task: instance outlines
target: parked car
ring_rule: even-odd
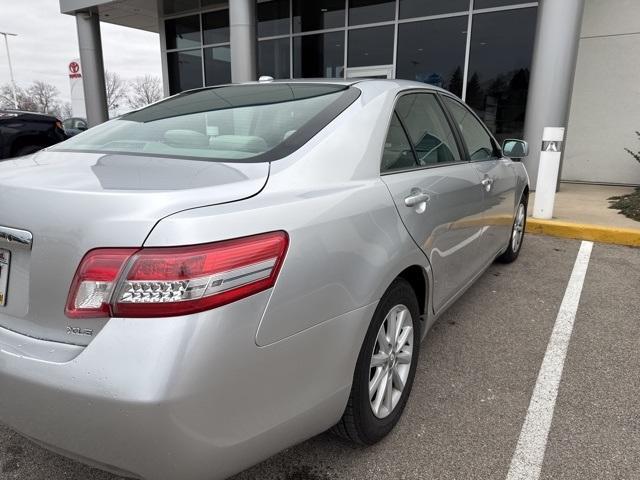
[[[88,128],[88,124],[86,119],[79,117],[73,117],[65,119],[62,123],[63,127],[66,134],[70,137],[87,130]]]
[[[0,421],[53,450],[114,472],[145,478],[190,480],[224,478],[327,429],[362,445],[380,441],[397,423],[411,391],[422,340],[433,323],[494,261],[513,262],[522,247],[529,187],[525,167],[509,153],[527,146],[518,140],[506,141],[502,149],[476,115],[454,95],[440,89],[409,81],[369,80],[365,81],[289,81],[213,87],[189,91],[108,122],[31,157],[0,165],[0,269]]]
[[[63,129],[61,122],[54,116],[46,114],[13,110],[0,110],[0,159],[8,158],[30,154],[68,138]]]

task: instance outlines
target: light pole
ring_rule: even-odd
[[[17,36],[17,34],[6,32],[0,32],[0,34],[4,36],[6,50],[8,61],[10,75],[12,92],[14,104],[14,108],[18,109],[18,105],[16,93],[16,88],[11,61],[8,40],[7,36]]]

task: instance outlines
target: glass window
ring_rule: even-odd
[[[463,78],[467,31],[467,17],[455,17],[449,18],[399,24],[398,49],[396,71],[396,78],[413,80],[431,84],[444,88],[459,96],[462,94]]]
[[[348,13],[349,17],[349,25],[356,25],[380,22],[385,21],[390,21],[395,19],[395,14],[396,0],[350,0]]]
[[[169,79],[170,93],[174,94],[188,89],[202,87],[203,85],[201,51],[200,49],[167,53],[168,73]]]
[[[348,54],[348,66],[353,67],[393,64],[393,47],[394,25],[387,26],[357,29],[349,31]]]
[[[416,151],[417,161],[420,166],[424,166],[463,161],[459,153],[453,132],[439,103],[434,94],[409,94],[401,97],[398,101],[396,107],[396,112],[401,120]]]
[[[437,15],[465,11],[469,11],[469,0],[400,0],[400,7],[399,15],[401,19],[425,16]]]
[[[265,75],[273,77],[275,79],[281,79],[290,78],[290,62],[289,37],[277,39],[258,41],[258,62],[259,66],[258,77]]]
[[[267,85],[233,85],[216,88],[195,90],[167,99],[100,125],[60,147],[66,150],[86,150],[104,152],[144,153],[150,155],[161,155],[199,157],[205,160],[239,161],[255,157],[279,147],[278,157],[264,158],[264,162],[287,155],[304,144],[357,97],[357,90],[341,85],[293,84],[282,83]]]
[[[196,47],[201,45],[200,30],[200,23],[199,14],[190,16],[166,20],[165,22],[166,48],[170,49]]]
[[[263,37],[289,34],[290,26],[290,21],[289,0],[271,0],[257,3],[257,22],[258,36]]]
[[[203,38],[204,44],[226,43],[230,41],[229,22],[229,13],[228,9],[215,11],[202,14]]]
[[[479,14],[473,15],[473,22],[466,99],[466,103],[471,106],[500,141],[506,138],[521,138],[523,133],[525,112],[536,23],[537,8],[530,8]]]
[[[513,5],[517,4],[528,3],[529,0],[474,0],[474,9],[481,9],[486,8],[499,7]]]
[[[341,27],[345,27],[345,0],[293,0],[293,32],[299,32],[310,31]]]
[[[320,34],[308,35],[294,37],[293,42],[293,50],[294,78],[317,78],[321,77],[332,78],[343,77],[344,73],[344,31]]]
[[[201,0],[202,6],[202,8],[215,7],[223,7],[228,5],[228,0]],[[175,0],[170,0],[173,1]]]
[[[416,167],[417,163],[410,143],[402,126],[398,119],[397,115],[394,111],[390,124],[388,133],[386,138],[381,165],[381,172],[386,172],[394,170],[398,170]]]
[[[210,86],[223,84],[231,82],[231,69],[230,46],[221,46],[219,47],[204,48],[204,61],[206,85]]]
[[[469,109],[457,101],[443,95],[444,102],[451,113],[460,130],[468,150],[471,161],[485,160],[495,158],[496,154],[494,146],[490,136],[481,124],[469,110]]]

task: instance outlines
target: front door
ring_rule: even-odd
[[[445,105],[451,113],[459,128],[469,154],[470,160],[480,175],[484,190],[484,221],[486,228],[483,251],[487,261],[492,261],[495,257],[507,244],[510,238],[516,204],[516,189],[517,177],[511,160],[501,156],[500,151],[491,136],[483,125],[467,107],[449,96],[443,96]]]
[[[382,179],[389,189],[405,226],[414,240],[427,256],[433,271],[433,308],[438,311],[467,284],[484,266],[478,248],[483,233],[482,208],[483,192],[476,169],[465,159],[456,142],[455,136],[435,95],[428,93],[410,93],[399,98],[389,129],[381,166]]]

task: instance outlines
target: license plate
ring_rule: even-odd
[[[6,299],[8,282],[10,261],[10,257],[11,253],[7,250],[0,249],[0,306],[6,306]]]

